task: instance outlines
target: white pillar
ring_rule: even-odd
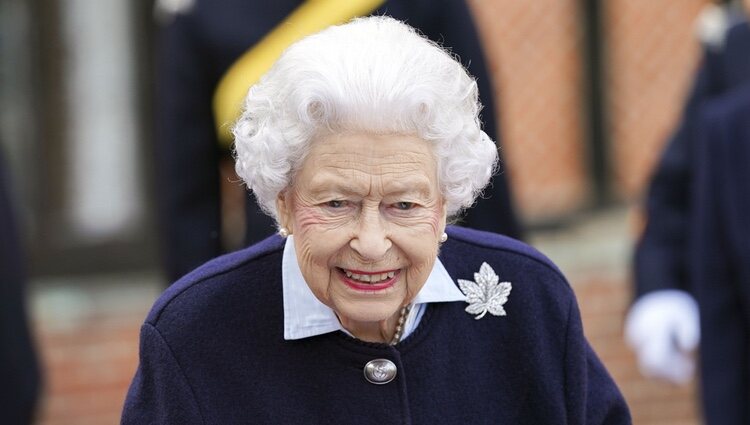
[[[125,233],[142,220],[144,207],[140,184],[142,168],[137,161],[139,128],[136,111],[137,92],[134,38],[132,32],[132,9],[130,0],[60,0],[64,40],[65,108],[67,135],[67,159],[67,196],[66,215],[75,233],[86,240],[108,239]]]

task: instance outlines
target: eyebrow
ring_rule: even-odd
[[[366,196],[371,190],[369,182],[366,183],[356,179],[349,179],[342,186],[340,178],[335,173],[331,174],[325,172],[321,172],[313,177],[310,182],[310,190],[314,195],[319,196],[327,194],[340,194],[346,196]],[[389,181],[383,186],[384,195],[389,196],[394,196],[415,195],[423,198],[427,198],[432,194],[429,179],[421,177],[410,177],[412,178],[398,179]]]
[[[408,179],[391,181],[384,186],[384,192],[389,195],[410,195],[414,194],[421,197],[426,198],[432,194],[429,179],[418,177]]]
[[[337,177],[333,174],[323,172],[312,177],[310,184],[311,192],[315,195],[320,195],[330,193],[339,193],[343,195],[356,195],[360,196],[369,192],[369,184],[356,184],[356,179],[348,179],[346,185],[340,184],[340,177]]]

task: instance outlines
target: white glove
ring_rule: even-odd
[[[691,380],[696,365],[692,353],[696,348],[700,339],[699,312],[696,301],[686,292],[678,290],[659,290],[645,295],[638,299],[628,312],[625,322],[625,340],[636,353],[640,371],[644,376],[665,379],[671,382],[682,384]]]

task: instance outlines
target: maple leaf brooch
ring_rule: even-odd
[[[457,280],[460,288],[467,298],[468,307],[464,310],[471,314],[476,314],[475,320],[481,319],[488,312],[495,316],[505,316],[506,312],[503,306],[507,301],[512,287],[511,282],[499,282],[499,277],[492,268],[485,262],[483,262],[478,273],[474,273],[475,282],[461,279]]]

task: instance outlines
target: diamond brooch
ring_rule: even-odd
[[[459,279],[457,281],[461,290],[466,296],[468,305],[465,310],[467,313],[478,315],[474,318],[477,320],[485,316],[487,312],[495,316],[505,316],[506,312],[503,306],[507,301],[512,287],[511,282],[499,282],[499,277],[492,268],[485,262],[483,262],[478,273],[474,274],[474,281]]]

